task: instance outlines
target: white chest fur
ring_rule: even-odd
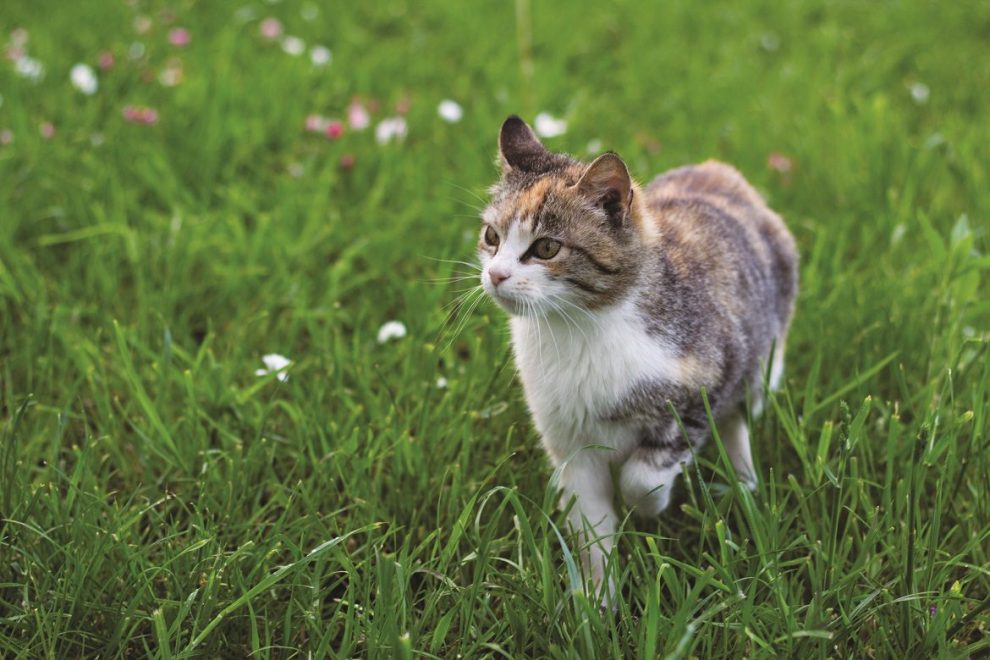
[[[588,316],[582,312],[570,314],[571,319],[556,317],[539,320],[529,317],[512,317],[511,326],[517,366],[531,411],[546,448],[555,462],[563,461],[574,452],[590,445],[602,445],[616,450],[610,460],[621,461],[635,446],[638,430],[606,419],[610,410],[615,407],[635,384],[645,381],[690,382],[696,377],[693,361],[680,357],[661,341],[647,333],[633,303],[626,302]]]

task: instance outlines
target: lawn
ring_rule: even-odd
[[[368,3],[6,0],[0,10],[0,630],[2,657],[546,657],[961,657],[990,653],[990,222],[990,5],[984,2],[663,2]],[[496,175],[498,125],[512,112],[532,121],[542,112],[567,123],[547,144],[581,157],[616,149],[641,183],[670,167],[714,157],[736,164],[788,222],[802,252],[801,285],[784,386],[752,428],[761,483],[754,495],[737,488],[716,443],[706,446],[658,523],[626,522],[619,543],[619,609],[602,613],[580,583],[577,542],[567,531],[512,365],[504,316],[489,302],[457,307],[458,293],[473,284],[479,210]],[[404,325],[388,339],[378,333],[391,320]],[[265,368],[270,353],[291,361]]]

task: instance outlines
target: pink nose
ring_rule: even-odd
[[[489,268],[489,275],[493,285],[497,287],[501,283],[509,278],[510,274],[506,271],[500,269],[494,268]]]

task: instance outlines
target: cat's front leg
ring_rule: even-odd
[[[608,458],[604,453],[588,448],[577,453],[562,464],[559,473],[559,484],[562,490],[561,505],[565,510],[569,507],[568,521],[574,531],[578,533],[582,546],[581,559],[587,574],[591,577],[604,605],[615,595],[614,582],[607,574],[607,562],[614,546],[614,536],[617,524],[617,518],[612,502],[614,492]]]
[[[621,469],[620,488],[624,501],[641,517],[656,516],[668,507],[675,480],[682,470],[682,464],[690,463],[692,459],[690,445],[683,437],[675,424],[669,423],[650,428],[644,431],[637,446],[625,461]]]

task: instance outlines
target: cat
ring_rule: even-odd
[[[641,189],[619,156],[609,151],[588,164],[546,148],[523,120],[511,115],[502,125],[499,138],[500,180],[491,188],[478,246],[484,292],[509,314],[515,362],[531,414],[545,450],[556,469],[569,523],[583,538],[582,563],[602,596],[612,598],[615,582],[605,577],[618,521],[613,504],[613,466],[617,467],[619,491],[636,514],[655,517],[669,505],[674,480],[711,433],[701,389],[705,390],[716,427],[738,476],[752,489],[756,486],[744,405],[748,401],[756,415],[762,407],[766,371],[772,390],[781,380],[785,340],[796,301],[798,256],[794,239],[782,221],[733,167],[713,160],[669,171]]]

